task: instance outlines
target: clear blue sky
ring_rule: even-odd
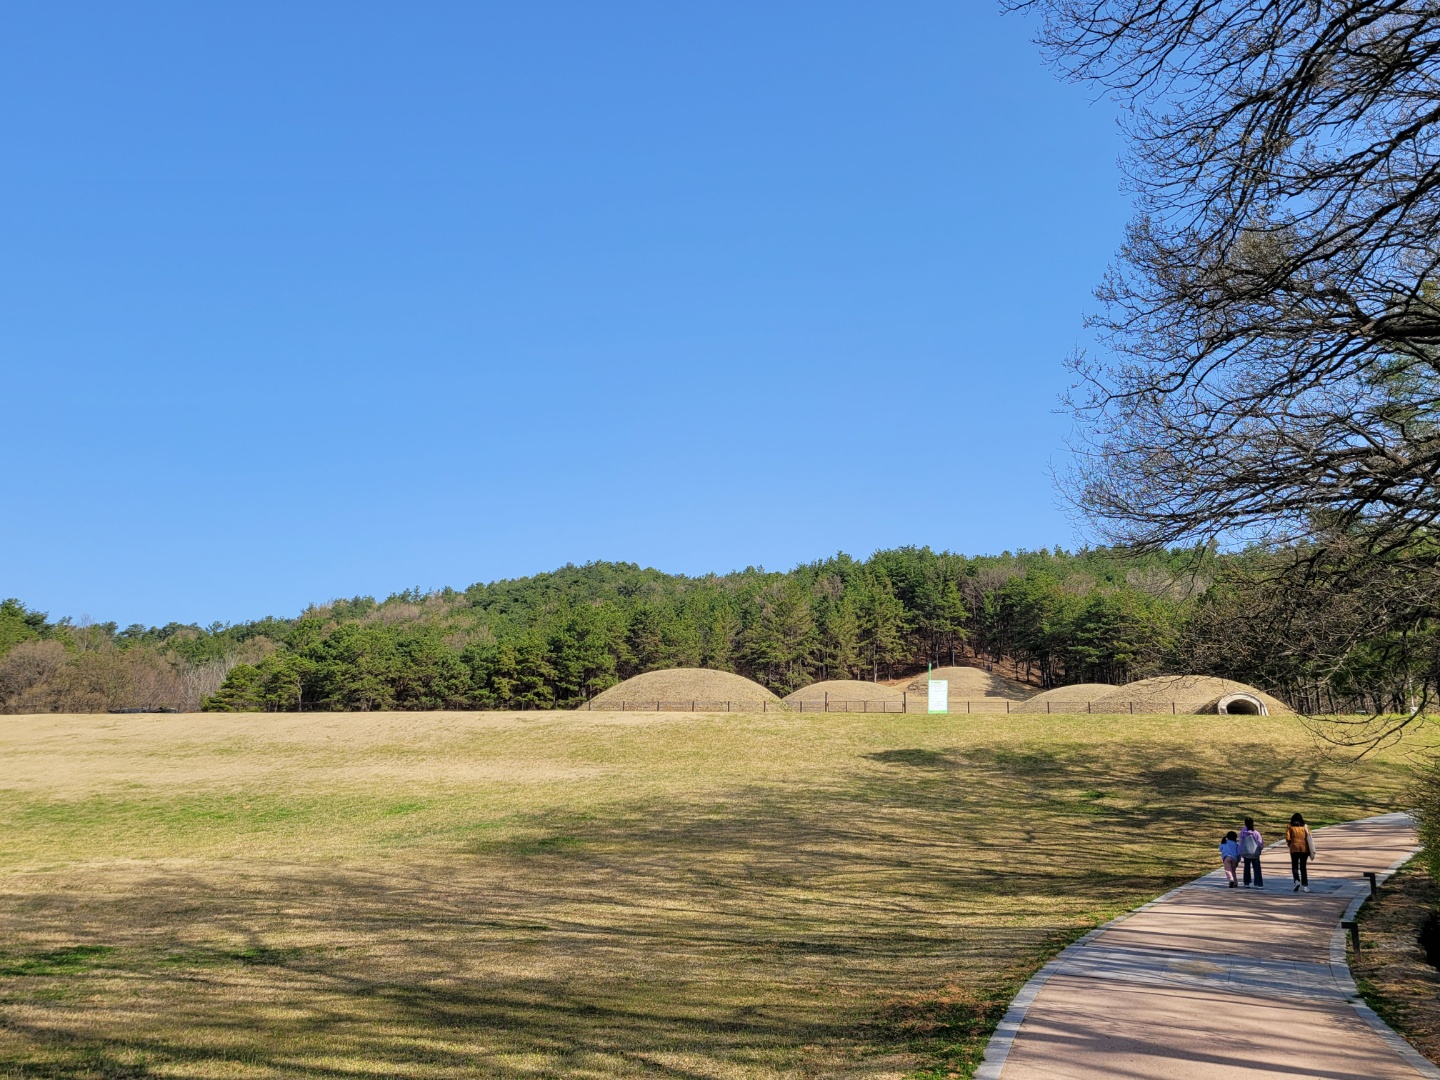
[[[0,490],[0,592],[57,615],[155,623],[293,614],[311,600],[517,576],[601,558],[694,573],[923,544],[971,553],[1076,542],[1047,477],[1070,423],[1054,412],[1091,292],[1118,244],[1128,208],[1119,188],[1113,109],[1044,68],[1026,23],[986,3],[345,3],[6,4],[0,15],[0,359],[7,440]]]

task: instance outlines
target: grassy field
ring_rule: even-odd
[[[0,717],[0,1077],[880,1077],[965,1075],[1006,1000],[1043,958],[1084,929],[1213,866],[1219,835],[1247,811],[1272,828],[1297,808],[1317,825],[1403,806],[1409,745],[1351,769],[1324,761],[1297,720],[1281,718],[530,713]]]

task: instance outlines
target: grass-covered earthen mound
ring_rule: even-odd
[[[1200,675],[1176,675],[1149,678],[1127,684],[1094,701],[1091,710],[1096,713],[1215,713],[1221,699],[1234,694],[1246,695],[1262,701],[1271,715],[1291,715],[1294,711],[1282,701],[1252,686],[1232,680]]]
[[[728,709],[743,710],[778,703],[779,697],[756,682],[732,673],[702,668],[674,668],[648,672],[629,679],[596,695],[586,707],[592,710],[649,709]]]
[[[888,709],[899,711],[906,699],[905,692],[895,687],[859,680],[823,680],[798,690],[783,699],[786,704],[797,707],[823,709],[834,711],[882,711]]]
[[[904,689],[909,696],[909,711],[922,714],[926,709],[927,680],[945,680],[948,684],[951,713],[966,713],[966,701],[982,707],[1007,708],[1008,701],[1023,701],[1029,697],[1034,697],[1035,691],[1026,685],[989,671],[966,667],[937,668],[928,675],[916,675]]]
[[[1028,699],[1014,707],[1014,712],[1063,713],[1080,713],[1092,711],[1090,707],[1092,703],[1115,692],[1118,688],[1112,684],[1092,683],[1082,683],[1048,690]]]

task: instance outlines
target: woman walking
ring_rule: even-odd
[[[1315,848],[1312,834],[1301,813],[1294,813],[1286,830],[1286,840],[1290,853],[1292,869],[1292,876],[1295,882],[1293,891],[1309,893],[1307,867],[1307,861],[1315,857]]]
[[[1254,885],[1258,888],[1264,888],[1260,860],[1264,845],[1263,837],[1255,827],[1253,818],[1245,817],[1243,826],[1238,835],[1238,844],[1241,858],[1243,862],[1243,882],[1245,887],[1250,887],[1253,869]]]

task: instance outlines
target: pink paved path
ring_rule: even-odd
[[[1369,891],[1361,871],[1387,872],[1416,849],[1414,825],[1406,815],[1395,814],[1315,830],[1318,857],[1311,865],[1311,894],[1292,893],[1288,853],[1269,831],[1263,861],[1266,889],[1227,889],[1218,871],[1165,896],[1072,945],[1026,985],[990,1043],[976,1080],[1068,1080],[1313,1077],[1325,1080],[1438,1080],[1440,1074],[1355,1000],[1338,923],[1361,894]]]

